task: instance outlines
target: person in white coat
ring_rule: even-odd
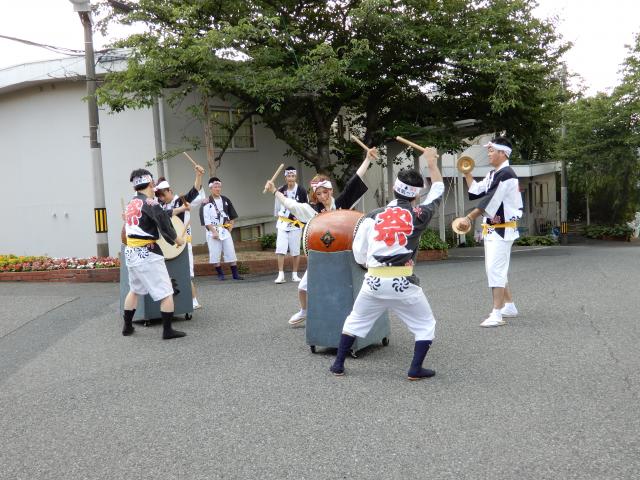
[[[511,249],[514,241],[519,237],[517,222],[523,215],[523,204],[516,172],[509,166],[509,160],[512,150],[512,144],[505,137],[497,137],[484,146],[488,149],[489,162],[493,168],[481,181],[475,181],[471,173],[465,174],[470,200],[481,199],[479,205],[461,219],[461,225],[471,227],[477,218],[484,217],[482,228],[485,256],[485,267],[489,286],[492,290],[493,308],[488,317],[480,323],[480,327],[495,327],[505,325],[505,317],[516,317],[518,313],[508,281]]]

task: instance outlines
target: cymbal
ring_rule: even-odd
[[[470,231],[472,226],[468,226],[463,224],[464,218],[460,217],[462,218],[458,218],[454,219],[451,225],[454,232],[460,235],[464,235]]]
[[[461,173],[466,174],[464,173],[469,173],[474,169],[475,165],[475,161],[471,157],[467,156],[463,156],[458,159],[457,164],[457,168]]]

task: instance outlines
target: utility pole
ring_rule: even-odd
[[[561,165],[561,211],[560,218],[561,222],[560,229],[561,234],[560,239],[561,244],[565,245],[568,244],[568,225],[567,221],[568,211],[568,180],[566,160],[562,158]],[[564,64],[561,71],[561,80],[564,92],[566,92],[567,88],[567,70]],[[562,118],[561,131],[561,137],[564,141],[566,134],[566,128],[564,118]]]
[[[107,219],[102,162],[101,147],[98,137],[99,125],[99,116],[96,95],[96,80],[91,15],[91,6],[89,0],[69,0],[74,6],[74,10],[78,13],[84,28],[85,57],[88,111],[89,115],[89,132],[93,179],[94,197],[94,213],[97,249],[97,256],[102,257],[109,256]]]

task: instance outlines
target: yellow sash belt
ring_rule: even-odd
[[[304,223],[303,223],[297,219],[295,220],[290,219],[286,217],[279,216],[278,219],[285,222],[290,223],[297,227],[302,228],[304,227]]]
[[[156,242],[156,240],[152,239],[147,239],[133,238],[127,237],[127,246],[132,247],[142,247]]]
[[[413,267],[407,266],[387,266],[385,267],[372,267],[368,268],[368,273],[369,275],[381,278],[393,278],[409,276],[413,275]]]
[[[507,223],[497,224],[482,224],[483,229],[482,231],[482,235],[485,236],[487,235],[489,226],[495,229],[496,228],[517,228],[517,222],[515,221],[505,222]]]

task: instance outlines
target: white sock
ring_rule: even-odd
[[[306,315],[307,311],[306,309],[301,309],[300,312],[302,315]]]
[[[513,306],[514,306],[514,303],[510,303],[506,302],[505,303],[504,307]]]
[[[501,318],[502,317],[501,310],[502,309],[498,309],[494,308],[492,312],[492,314],[493,314]]]

